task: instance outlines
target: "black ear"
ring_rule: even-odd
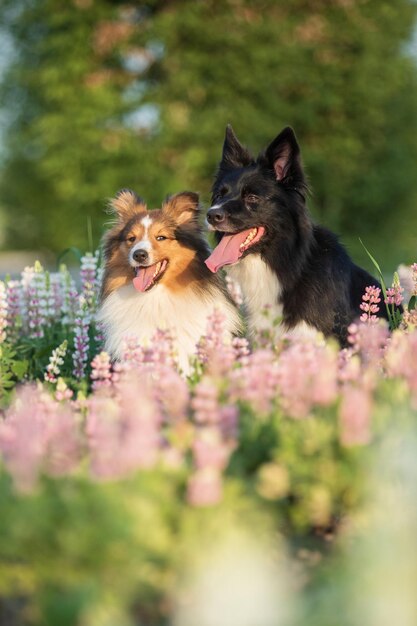
[[[253,162],[253,158],[247,149],[243,146],[241,144],[237,138],[230,124],[226,128],[225,138],[223,148],[222,158],[220,164],[220,169],[227,170],[247,166]]]
[[[294,132],[291,127],[286,127],[280,133],[271,143],[266,150],[265,154],[269,167],[274,170],[276,179],[284,183],[305,185],[305,178],[301,162],[301,158],[300,149]]]

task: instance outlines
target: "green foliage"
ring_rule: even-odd
[[[284,125],[291,124],[297,131],[314,193],[310,202],[316,218],[339,231],[362,261],[367,259],[356,240],[359,232],[387,266],[411,256],[415,249],[417,183],[413,171],[417,156],[417,68],[406,47],[412,35],[417,6],[412,0],[333,2],[220,0],[127,3],[113,1],[5,0],[4,13],[16,45],[17,57],[2,85],[6,110],[13,111],[0,187],[0,201],[7,221],[8,245],[43,246],[57,250],[72,244],[85,247],[90,216],[96,243],[102,231],[104,201],[120,187],[132,186],[155,207],[167,193],[184,188],[198,189],[208,203],[210,182],[220,154],[225,124],[231,122],[241,140],[257,151],[275,136]]]
[[[0,346],[0,408],[6,406],[9,399],[10,393],[16,384],[24,378],[28,370],[29,363],[27,359],[17,359],[16,348],[7,343],[5,343]]]

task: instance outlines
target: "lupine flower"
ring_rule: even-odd
[[[378,319],[369,325],[361,324],[353,324],[349,326],[348,333],[348,340],[351,345],[354,352],[360,354],[362,361],[366,364],[378,365],[383,355],[389,335],[388,323],[384,320]]]
[[[6,329],[8,325],[8,304],[6,294],[6,288],[4,282],[0,280],[0,343],[4,342],[6,338]]]
[[[369,286],[365,288],[365,293],[362,297],[362,302],[359,308],[365,312],[360,316],[360,320],[365,323],[370,324],[377,323],[378,319],[376,315],[379,311],[379,304],[381,300],[380,296],[381,292],[381,288],[374,286]]]
[[[337,393],[337,353],[330,345],[319,345],[312,342],[294,341],[288,348],[281,353],[278,366],[279,400],[284,411],[292,417],[301,418],[306,417],[314,404],[326,406],[335,400]]]
[[[189,480],[187,487],[187,499],[188,503],[194,506],[212,506],[218,504],[222,497],[222,481],[221,474],[215,469],[209,467],[204,469],[196,471]]]
[[[197,346],[197,354],[199,358],[205,365],[208,372],[223,375],[231,368],[235,360],[235,354],[226,330],[225,315],[217,309],[208,319],[206,335],[202,337]]]
[[[98,269],[99,251],[94,254],[90,253],[86,253],[81,259],[80,277],[81,279],[81,292],[85,300],[87,306],[89,310],[94,310],[97,300],[100,286],[97,274]]]
[[[243,303],[243,296],[241,288],[238,282],[234,280],[228,275],[226,275],[226,285],[228,292],[232,299],[239,308]]]
[[[92,385],[93,391],[104,387],[110,387],[112,378],[111,366],[111,362],[110,355],[106,352],[103,351],[94,357],[91,363],[91,367],[92,369],[91,373]]]
[[[7,308],[8,333],[14,337],[17,336],[19,329],[22,325],[23,319],[23,291],[21,287],[20,281],[14,280],[8,280],[6,286]]]
[[[401,305],[404,299],[403,294],[404,290],[401,286],[399,276],[397,272],[395,272],[392,287],[386,289],[386,294],[385,303],[397,306]]]
[[[63,378],[59,377],[56,384],[55,398],[59,403],[66,400],[70,400],[73,396],[73,391],[68,387]]]
[[[25,273],[28,282],[26,290],[26,308],[27,322],[30,336],[40,338],[44,336],[44,328],[47,318],[48,304],[47,300],[48,296],[46,286],[46,276],[40,263],[36,262],[31,277],[29,272]]]
[[[79,436],[76,422],[69,405],[61,405],[55,402],[50,395],[32,385],[24,385],[19,391],[13,405],[7,410],[5,419],[0,422],[0,450],[6,466],[19,490],[26,491],[33,489],[36,483],[39,473],[43,470],[56,475],[70,472],[77,465],[79,457]]]
[[[56,383],[61,370],[60,369],[64,362],[64,360],[67,350],[68,343],[65,339],[56,349],[54,349],[51,356],[45,373],[44,378],[47,382]]]
[[[416,357],[417,351],[417,330],[414,330],[406,334],[399,331],[394,332],[386,351],[385,360],[388,374],[393,377],[399,377],[405,380],[413,396],[414,405],[417,407],[417,361]]]
[[[162,441],[160,432],[161,418],[157,406],[146,387],[138,383],[132,372],[119,381],[117,397],[111,397],[106,391],[102,389],[92,395],[88,401],[88,412],[86,426],[86,431],[91,461],[91,471],[96,478],[103,479],[112,479],[119,478],[141,468],[151,467],[157,461]]]
[[[248,403],[252,409],[261,415],[267,415],[271,410],[273,401],[276,396],[278,381],[279,383],[279,371],[275,354],[270,350],[263,349],[256,351],[247,357],[246,364],[230,373],[230,389],[229,394],[232,402],[242,400]]]
[[[372,399],[370,391],[362,387],[353,385],[346,385],[342,392],[342,399],[340,409],[340,439],[342,444],[346,446],[359,445],[364,445],[369,443],[371,438],[371,425]]]
[[[89,345],[89,334],[88,334],[91,318],[89,310],[83,296],[80,296],[79,301],[79,307],[77,316],[75,322],[74,339],[73,366],[73,374],[75,378],[80,379],[84,376],[88,359]]]

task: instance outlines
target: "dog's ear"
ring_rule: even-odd
[[[225,138],[223,146],[222,158],[220,164],[220,169],[225,170],[248,166],[253,162],[253,158],[247,149],[241,145],[234,132],[230,123],[226,128]]]
[[[199,197],[197,193],[185,191],[174,195],[167,198],[163,205],[162,210],[174,220],[179,225],[185,224],[190,225],[198,225]]]
[[[135,192],[129,189],[121,189],[116,195],[116,196],[109,201],[109,210],[117,215],[120,222],[125,222],[132,218],[135,214],[147,211],[146,205],[143,199],[138,196]]]
[[[301,162],[300,149],[294,132],[291,127],[285,127],[271,143],[266,150],[265,155],[269,165],[274,171],[277,180],[294,184],[299,183],[305,183],[305,179]]]

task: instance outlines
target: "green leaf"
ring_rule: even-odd
[[[415,309],[416,308],[417,300],[417,296],[415,295],[413,295],[410,299],[408,305],[408,310],[410,311]]]
[[[11,369],[13,373],[18,379],[22,379],[26,373],[28,369],[29,364],[27,360],[20,360],[22,361],[18,361],[14,362],[11,366]]]

